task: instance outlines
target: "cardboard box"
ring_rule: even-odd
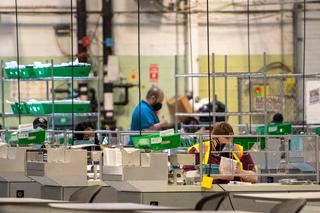
[[[177,112],[182,113],[191,113],[192,111],[192,106],[189,101],[187,97],[188,96],[182,95],[184,96],[178,96],[177,100],[178,102],[177,108]],[[174,96],[167,100],[167,104],[171,118],[172,121],[174,121],[175,113],[175,104],[176,100],[175,96]],[[187,117],[179,117],[181,116],[177,117],[179,122],[181,122]]]

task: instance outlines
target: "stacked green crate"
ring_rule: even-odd
[[[315,127],[314,132],[318,135],[320,135],[320,127],[316,128]]]
[[[13,79],[17,79],[18,77],[22,79],[31,78],[47,78],[52,76],[52,74],[56,77],[72,77],[70,76],[79,77],[87,77],[89,74],[91,70],[91,66],[90,64],[86,64],[80,63],[81,64],[67,65],[69,64],[59,65],[55,65],[52,67],[47,65],[39,66],[28,65],[24,66],[25,65],[20,65],[19,68],[15,67],[6,67],[4,70],[6,78]]]
[[[28,102],[26,105],[28,110],[30,114],[50,114],[54,112],[57,113],[85,113],[89,112],[90,108],[90,102],[88,101],[79,101],[77,100],[72,102],[71,100],[63,100],[59,101],[53,101],[55,102],[50,101]],[[53,109],[53,105],[54,103],[54,108]]]
[[[31,144],[43,144],[45,140],[45,136],[46,132],[43,130],[38,130],[39,129],[35,130],[22,132],[10,132],[5,134],[5,141],[11,144],[16,145],[23,146],[27,146]]]
[[[11,108],[14,114],[19,114],[19,112],[20,110],[20,114],[29,114],[29,111],[28,110],[25,102],[21,102],[19,103],[15,102],[10,104],[11,106]]]
[[[40,67],[35,69],[35,75],[40,78],[43,77],[51,77],[52,75],[56,77],[72,77],[70,76],[79,77],[87,77],[89,74],[91,70],[91,65],[84,65],[78,66],[80,65],[68,66],[62,66],[56,65],[52,68],[53,70],[51,71],[51,67]]]
[[[288,123],[281,123],[279,124],[273,124],[265,126],[260,126],[256,128],[257,135],[258,134],[279,135],[292,134],[292,125]]]
[[[19,78],[24,79],[30,78],[34,78],[36,77],[35,72],[33,66],[24,66],[26,67],[14,68],[5,68],[4,71],[7,78],[12,79],[17,79],[18,77],[18,69],[19,71]]]

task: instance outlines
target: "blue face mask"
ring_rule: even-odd
[[[152,107],[154,111],[159,111],[162,107],[162,103],[157,102],[153,104],[152,103]]]

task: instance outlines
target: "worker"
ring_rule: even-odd
[[[75,127],[75,131],[88,131],[83,133],[75,133],[74,136],[74,140],[87,140],[97,145],[99,145],[99,141],[96,134],[93,131],[96,130],[95,129],[95,125],[93,123],[89,122],[84,122],[77,124],[77,126]],[[90,131],[92,131],[93,132],[89,132]]]
[[[222,102],[217,99],[217,95],[215,95],[215,106],[214,108],[216,113],[225,113],[226,111],[226,106]],[[206,112],[211,112],[212,114],[213,106],[213,102],[211,101],[210,103],[206,103],[202,106],[199,108],[197,112],[203,113]],[[213,116],[204,116],[206,117],[201,117],[199,118],[199,122],[204,124],[208,124],[213,122]],[[215,116],[215,122],[222,122],[227,120],[227,117],[225,116]],[[211,128],[207,126],[205,129],[208,130]]]
[[[276,113],[276,115],[275,113],[271,122],[273,123],[280,124],[278,123],[283,123],[283,115],[280,113]]]
[[[159,110],[162,108],[162,103],[164,99],[164,93],[160,88],[156,86],[152,86],[148,91],[146,95],[146,100],[142,100],[135,108],[132,114],[131,126],[131,130],[135,131],[144,130],[161,130],[165,128],[167,126],[168,122],[165,120],[159,120],[158,115]]]
[[[33,122],[33,129],[36,129],[41,128],[39,129],[47,130],[48,127],[47,120],[43,118],[39,117],[37,117]]]
[[[238,162],[236,168],[235,172],[236,178],[232,175],[228,176],[216,176],[214,182],[215,183],[227,183],[232,180],[239,181],[249,182],[253,183],[257,182],[257,177],[256,175],[254,163],[249,153],[244,152],[242,145],[235,145],[234,150],[236,149],[236,151],[230,152],[224,151],[226,147],[232,145],[232,137],[215,137],[210,141],[204,142],[204,156],[202,160],[202,164],[220,164],[221,157],[233,158]],[[213,135],[234,135],[233,129],[229,123],[223,122],[217,122],[214,126]],[[188,152],[196,155],[196,163],[199,164],[199,144],[195,144],[195,145],[189,148]],[[217,153],[210,153],[215,152]]]

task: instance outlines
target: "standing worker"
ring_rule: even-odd
[[[132,114],[131,126],[131,130],[135,131],[144,130],[161,130],[167,126],[168,122],[165,120],[160,121],[157,114],[158,112],[162,107],[162,103],[164,99],[164,93],[160,88],[156,86],[152,86],[148,91],[146,95],[146,100],[142,100],[135,108]],[[141,113],[140,111],[141,108]]]

